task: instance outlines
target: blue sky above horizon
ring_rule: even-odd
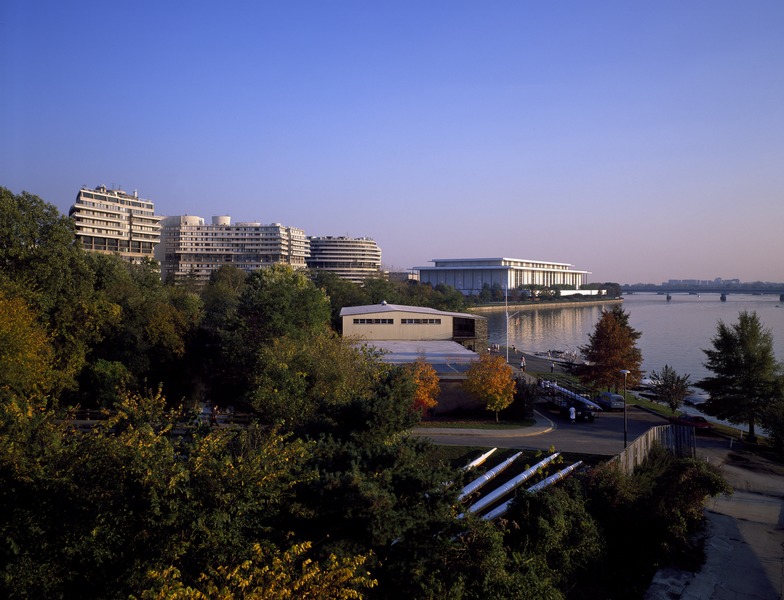
[[[784,3],[779,1],[543,2],[227,2],[52,2],[5,0],[0,4],[0,186],[36,194],[67,212],[81,185],[120,187],[154,201],[159,214],[231,215],[233,219],[301,226],[310,235],[370,236],[380,244],[386,267],[409,268],[442,257],[505,256],[570,263],[593,273],[590,281],[657,282],[672,278],[784,281]]]

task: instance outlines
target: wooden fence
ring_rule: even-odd
[[[696,434],[694,428],[680,425],[663,425],[654,427],[628,445],[626,449],[613,460],[618,460],[622,470],[627,474],[631,475],[635,469],[639,465],[646,459],[654,445],[658,445],[681,457],[696,457]]]

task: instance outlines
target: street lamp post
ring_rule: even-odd
[[[509,346],[510,348],[509,339],[509,320],[519,314],[519,311],[515,312],[510,315],[507,310],[506,317],[506,334],[507,338],[506,345],[506,359],[507,365],[509,362]]]
[[[623,392],[624,404],[623,414],[624,418],[624,450],[627,446],[627,424],[626,391],[626,385],[627,377],[630,371],[625,369],[620,371],[624,378],[624,394]]]
[[[518,311],[509,316],[508,307],[508,286],[505,290],[505,313],[506,335],[506,363],[509,364],[509,318],[513,317],[520,312]]]
[[[508,301],[508,282],[505,291],[505,312],[506,334],[506,363],[509,364],[509,324]]]

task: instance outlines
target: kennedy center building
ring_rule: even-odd
[[[586,282],[589,271],[575,270],[572,264],[508,258],[470,258],[466,259],[433,259],[434,266],[415,267],[421,283],[429,283],[434,286],[441,284],[449,285],[466,295],[478,295],[486,284],[492,288],[496,283],[503,289],[508,290],[533,286],[551,287],[562,286],[572,289],[579,290]]]

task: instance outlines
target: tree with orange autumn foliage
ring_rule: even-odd
[[[580,348],[586,362],[578,366],[576,372],[582,384],[610,390],[614,386],[616,390],[625,382],[621,370],[628,370],[627,384],[632,388],[641,378],[642,354],[635,344],[642,334],[629,324],[629,315],[619,306],[614,306],[610,311],[603,311],[593,333],[589,334],[589,343]]]
[[[496,422],[498,422],[498,412],[510,406],[514,398],[515,386],[512,369],[506,362],[503,356],[499,355],[483,354],[477,362],[473,363],[467,372],[467,378],[463,384],[464,389],[478,398],[486,405],[487,410],[495,412]]]
[[[412,378],[416,386],[413,403],[413,408],[420,413],[423,413],[429,409],[434,408],[437,404],[437,398],[440,392],[440,388],[438,376],[435,369],[426,361],[424,357],[419,356],[414,363],[409,363],[406,367]]]

